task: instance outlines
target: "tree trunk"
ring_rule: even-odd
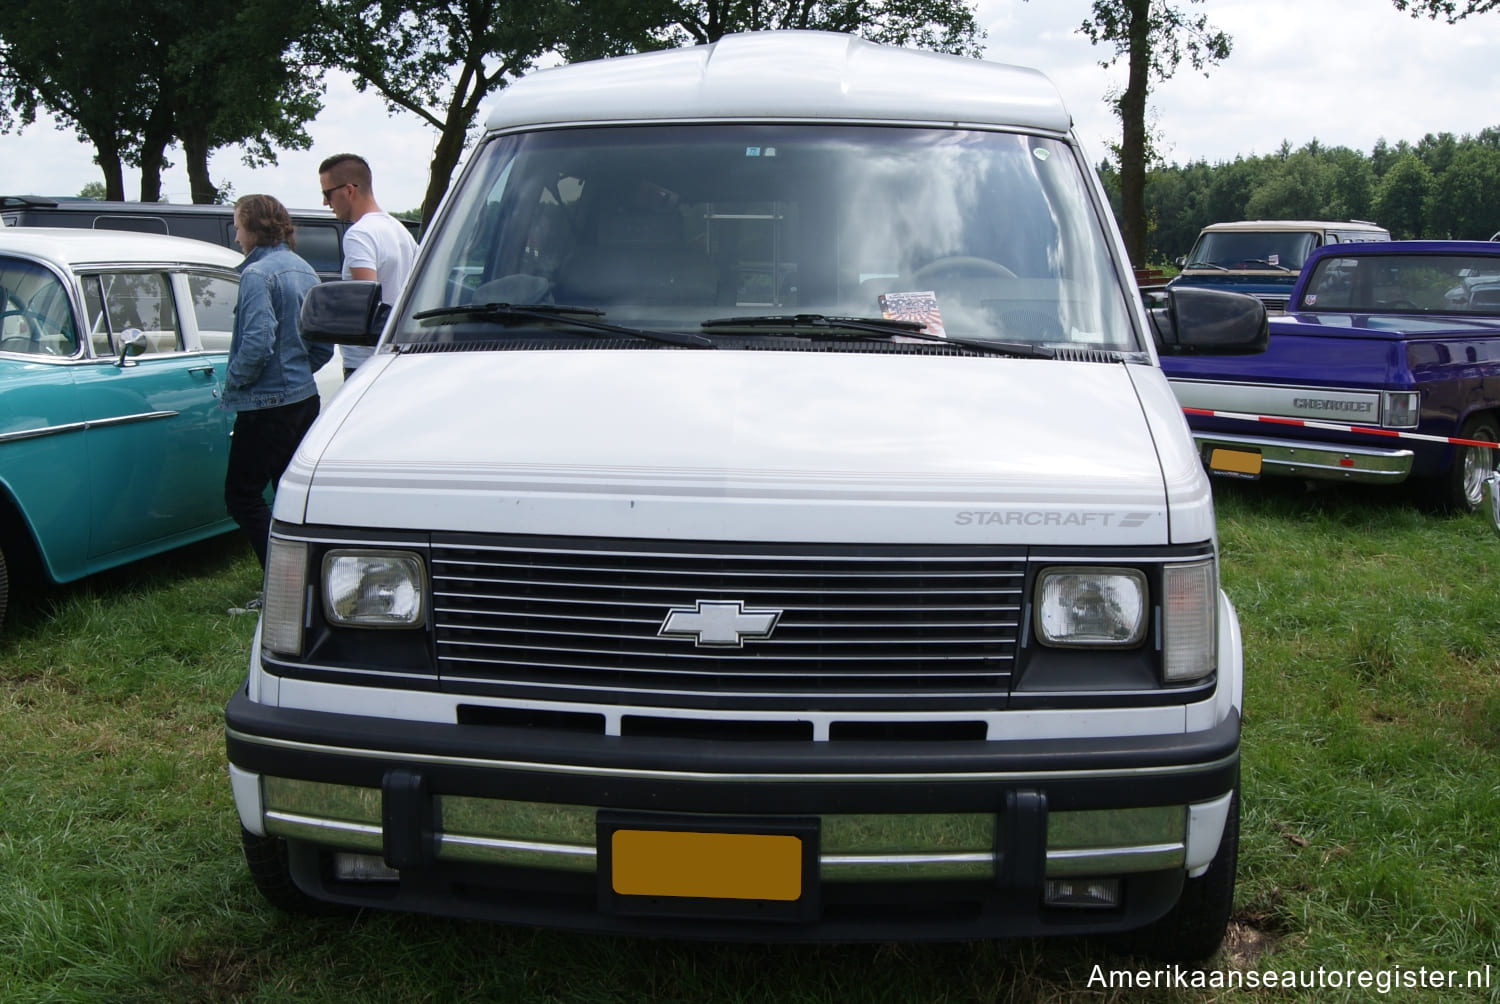
[[[491,84],[484,79],[482,67],[466,66],[461,74],[447,108],[444,124],[435,147],[430,169],[429,182],[421,208],[421,225],[424,232],[451,183],[452,175],[465,150],[468,126],[477,115],[481,99],[489,93]]]
[[[466,132],[462,127],[455,128],[450,125],[442,131],[435,147],[430,169],[428,186],[421,206],[422,226],[424,232],[451,182],[452,175],[464,151]]]
[[[193,126],[183,126],[179,131],[184,150],[192,202],[196,204],[215,204],[220,194],[211,181],[208,165],[209,151],[208,131],[205,127]]]
[[[123,163],[118,145],[108,141],[101,142],[98,138],[94,139],[96,152],[95,159],[104,175],[105,199],[111,201],[124,201],[123,172]]]
[[[1145,119],[1151,56],[1149,35],[1152,0],[1128,0],[1129,18],[1129,61],[1127,86],[1119,98],[1118,107],[1122,124],[1122,140],[1120,152],[1121,217],[1119,221],[1128,256],[1134,267],[1146,265],[1146,227],[1144,194],[1148,146]]]
[[[140,198],[142,202],[161,202],[161,175],[166,159],[165,152],[172,139],[173,117],[162,103],[151,111],[143,133],[140,159],[141,179]]]

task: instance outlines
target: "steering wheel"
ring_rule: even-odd
[[[13,335],[0,340],[0,348],[4,348],[10,343],[20,342],[25,344],[25,348],[8,347],[9,351],[25,352],[31,354],[57,354],[51,347],[43,345],[41,341],[43,329],[35,315],[24,309],[12,308],[0,311],[0,326],[3,326],[4,320],[12,316],[22,318],[27,330],[25,335]]]
[[[1015,273],[1005,266],[991,260],[974,256],[946,256],[934,260],[918,268],[913,274],[913,280],[924,281],[938,275],[965,272],[1003,278],[1016,278]]]

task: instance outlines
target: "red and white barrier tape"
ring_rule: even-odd
[[[1383,437],[1416,440],[1455,445],[1500,449],[1500,443],[1454,437],[1445,437],[1387,429],[1349,425],[1320,421],[1192,408],[1183,408],[1185,414],[1279,425],[1284,425],[1337,431]]]

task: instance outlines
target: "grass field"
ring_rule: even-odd
[[[261,902],[244,869],[224,765],[221,707],[242,675],[254,618],[227,614],[260,588],[254,560],[234,536],[68,587],[16,596],[0,644],[0,999],[8,1003],[72,1001],[356,1001],[779,1002],[1500,1000],[1500,539],[1480,517],[1439,519],[1390,496],[1265,485],[1218,485],[1224,586],[1239,610],[1247,647],[1243,830],[1235,922],[1227,946],[1202,978],[1322,980],[1322,989],[1123,988],[1102,983],[1110,969],[1160,968],[1079,942],[788,947],[635,941],[374,913],[312,920],[286,917]],[[1487,974],[1488,988],[1432,988],[1432,970]],[[1362,970],[1373,985],[1347,987]]]

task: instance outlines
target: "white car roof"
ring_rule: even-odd
[[[1041,72],[977,59],[875,44],[852,36],[832,32],[770,31],[725,36],[716,43],[573,64],[534,72],[506,87],[495,99],[487,123],[489,130],[586,123],[714,120],[769,121],[825,120],[1006,126],[1062,134],[1072,125],[1056,87]]]
[[[0,253],[20,253],[70,267],[101,265],[184,263],[233,268],[245,259],[242,253],[210,242],[172,236],[125,231],[67,228],[19,227],[0,229]]]
[[[1328,230],[1384,232],[1384,228],[1365,221],[1341,221],[1277,220],[1252,220],[1215,223],[1203,228],[1203,232],[1253,231],[1258,232],[1274,231],[1278,232],[1295,231],[1324,231]]]

